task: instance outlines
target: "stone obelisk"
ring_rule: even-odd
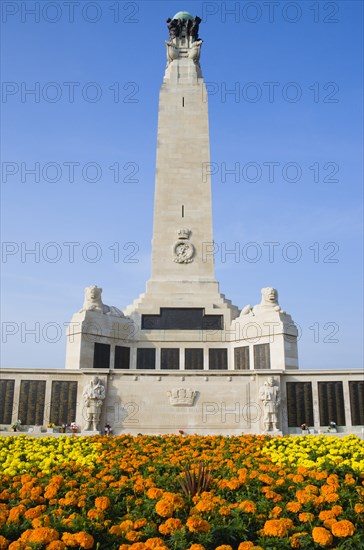
[[[219,292],[218,285],[214,275],[212,220],[211,191],[210,177],[206,168],[210,160],[208,110],[207,93],[200,66],[200,53],[202,42],[198,35],[200,19],[186,12],[179,12],[168,23],[170,38],[166,41],[167,55],[167,65],[160,93],[159,106],[153,237],[152,244],[152,270],[146,293],[125,310],[125,314],[150,311],[157,312],[160,307],[195,307],[228,309],[235,316],[237,312]]]

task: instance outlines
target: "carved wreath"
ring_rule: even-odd
[[[174,262],[181,263],[192,263],[195,250],[193,244],[182,240],[178,240],[174,246],[174,253],[175,255]]]

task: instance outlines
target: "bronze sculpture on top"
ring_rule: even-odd
[[[198,34],[199,30],[199,25],[202,21],[200,17],[197,16],[192,19],[190,15],[186,12],[179,12],[173,19],[169,18],[166,20],[169,31],[171,41],[172,40],[183,35],[191,37],[192,42],[199,40]]]
[[[169,32],[169,41],[166,41],[167,49],[167,63],[168,65],[176,59],[183,57],[188,57],[193,60],[196,64],[199,64],[200,50],[202,41],[199,37],[199,26],[202,20],[197,16],[193,17],[190,13],[183,11],[178,13],[172,18],[167,18],[167,24]]]

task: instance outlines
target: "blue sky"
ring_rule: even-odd
[[[260,288],[274,285],[279,291],[281,305],[300,326],[299,356],[301,368],[362,368],[362,93],[363,4],[358,1],[332,2],[153,2],[81,1],[75,3],[2,1],[2,290],[3,349],[1,366],[63,368],[65,356],[65,325],[82,305],[84,287],[92,283],[103,287],[103,302],[124,308],[143,292],[150,270],[158,97],[165,67],[166,19],[182,9],[203,17],[199,35],[204,39],[200,63],[208,89],[212,178],[214,237],[219,249],[214,260],[221,291],[239,307],[260,302]]]

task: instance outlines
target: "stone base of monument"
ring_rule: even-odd
[[[100,435],[100,431],[96,430],[83,430],[80,435],[85,436],[89,436]]]
[[[269,435],[273,437],[279,436],[283,436],[283,432],[280,430],[266,430],[263,432],[265,435]]]

